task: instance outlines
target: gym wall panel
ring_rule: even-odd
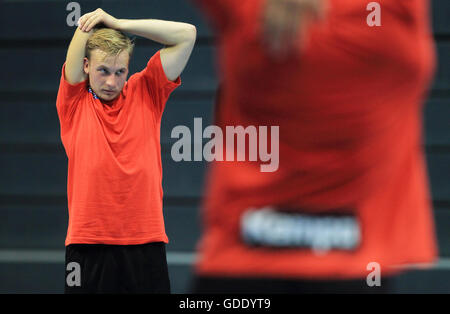
[[[8,25],[10,28],[0,27],[0,40],[5,39],[23,40],[28,39],[34,40],[39,39],[63,39],[70,38],[74,31],[74,27],[69,27],[66,22],[67,16],[71,11],[66,10],[66,6],[71,1],[58,1],[45,0],[41,1],[6,1],[0,2],[0,25]],[[80,5],[82,15],[100,7],[113,16],[125,18],[151,18],[166,19],[191,23],[197,26],[199,37],[210,37],[211,33],[209,27],[200,13],[190,0],[170,0],[166,1],[154,0],[132,0],[128,1],[108,0],[77,1]],[[433,17],[432,25],[435,34],[441,36],[450,34],[450,26],[448,22],[448,13],[450,9],[450,3],[446,0],[431,0]],[[25,18],[17,18],[19,11]],[[7,31],[14,28],[14,32]]]
[[[42,48],[43,47],[0,48],[0,59],[9,60],[13,57],[21,62],[9,62],[5,64],[4,70],[0,71],[0,80],[2,84],[0,88],[0,93],[6,92],[10,93],[17,92],[16,98],[23,92],[40,92],[57,94],[62,66],[65,60],[67,46]],[[194,48],[190,61],[182,75],[182,85],[173,93],[188,92],[214,92],[217,87],[218,82],[215,59],[215,47],[210,45],[199,45]],[[450,84],[450,62],[446,61],[450,53],[450,42],[437,42],[437,51],[439,64],[432,89],[439,92],[448,91]],[[153,45],[144,46],[138,43],[133,57],[130,62],[130,74],[143,70],[152,55],[163,46]]]
[[[65,59],[67,47],[49,48],[33,47],[25,47],[23,48],[4,48],[0,49],[0,58],[3,60],[9,60],[13,57],[19,62],[9,62],[5,64],[5,68],[0,73],[0,80],[2,83],[0,87],[0,92],[17,93],[16,97],[20,97],[20,93],[27,92],[39,92],[54,93],[56,99],[63,66]],[[215,49],[210,46],[200,46],[195,47],[190,60],[181,77],[182,85],[174,92],[187,91],[207,91],[211,92],[215,90],[217,83],[213,61]],[[134,55],[130,62],[130,75],[142,70],[146,67],[148,60],[163,46],[145,46],[136,46]]]
[[[25,195],[36,196],[58,196],[66,194],[67,166],[67,158],[64,152],[40,152],[36,153],[30,152],[10,152],[0,154],[0,162],[3,167],[2,175],[0,179],[0,196],[21,196]],[[173,161],[168,148],[162,155],[164,196],[168,198],[173,197],[197,198],[203,196],[203,185],[204,173],[207,165],[206,161],[190,161],[177,162]],[[450,184],[448,177],[450,170],[450,153],[430,152],[427,156],[433,200],[440,202],[450,202]]]
[[[13,40],[14,42],[28,40],[45,40],[48,44],[49,40],[70,39],[76,29],[68,25],[66,20],[69,13],[74,11],[65,9],[70,1],[54,1],[50,0],[36,1],[28,1],[4,1],[0,2],[0,26],[0,40]],[[210,37],[211,33],[208,26],[195,6],[188,0],[132,0],[128,1],[112,0],[78,0],[81,10],[81,15],[88,13],[100,7],[108,13],[118,18],[143,19],[150,18],[177,21],[191,23],[197,27],[199,37]],[[20,18],[16,17],[20,14]],[[8,30],[15,30],[12,32]]]
[[[20,153],[4,153],[0,154],[0,162],[3,168],[2,175],[0,179],[0,187],[1,195],[12,195],[20,196],[24,195],[37,196],[57,196],[66,194],[67,172],[67,158],[64,152],[40,152],[36,153],[28,152],[22,152]],[[164,176],[163,181],[164,195],[167,197],[183,197],[194,198],[202,195],[203,176],[205,170],[206,162],[174,162],[169,153],[163,153],[162,158]]]
[[[68,218],[67,201],[66,203],[55,205],[30,205],[26,204],[12,205],[4,204],[0,205],[0,250],[9,249],[25,249],[32,250],[36,249],[55,250],[63,250],[68,224]],[[165,205],[163,211],[165,219],[165,223],[166,233],[169,238],[168,250],[180,252],[189,252],[193,251],[200,234],[201,228],[199,213],[196,205]]]
[[[19,98],[14,100],[3,101],[0,107],[0,148],[6,144],[15,147],[11,149],[19,149],[18,145],[31,145],[35,148],[51,145],[57,150],[56,146],[60,144],[60,127],[54,99],[36,100]],[[174,94],[168,101],[162,118],[161,133],[161,142],[169,144],[175,140],[171,136],[172,129],[179,125],[184,125],[193,131],[194,118],[201,118],[203,127],[214,123],[213,115],[214,109],[214,95],[210,94],[194,99],[184,99]],[[448,119],[450,115],[450,99],[442,98],[430,98],[427,103],[424,110],[425,144],[429,146],[450,146],[449,126]]]
[[[20,148],[19,146],[29,146],[29,150],[37,149],[40,145],[42,150],[51,145],[53,150],[60,150],[61,141],[60,134],[60,126],[56,108],[55,100],[26,100],[19,99],[15,100],[4,101],[0,106],[0,146],[5,152],[5,144],[12,150],[26,150],[27,147]],[[167,103],[162,117],[161,134],[161,142],[169,144],[175,140],[171,138],[172,129],[179,125],[184,125],[193,131],[194,118],[201,118],[204,126],[212,124],[213,106],[213,96],[194,99],[182,99],[175,97],[171,97]]]

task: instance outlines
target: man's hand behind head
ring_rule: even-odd
[[[91,31],[94,27],[98,28],[99,27],[106,27],[116,29],[118,26],[118,20],[101,9],[99,8],[94,11],[87,13],[80,17],[78,21],[78,26],[82,31],[87,32]]]

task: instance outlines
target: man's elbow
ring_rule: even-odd
[[[197,30],[195,26],[191,24],[186,24],[186,28],[184,33],[184,37],[185,41],[194,42],[196,41],[197,34]]]

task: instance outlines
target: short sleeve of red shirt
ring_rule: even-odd
[[[142,79],[146,87],[149,91],[153,101],[155,108],[151,108],[156,112],[158,118],[161,117],[164,110],[165,104],[169,97],[172,91],[181,85],[181,80],[179,76],[175,81],[170,81],[167,77],[165,73],[161,62],[160,51],[159,51],[153,55],[148,62],[146,67],[144,70],[137,74],[138,79]]]

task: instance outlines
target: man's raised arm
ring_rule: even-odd
[[[84,81],[87,77],[83,69],[86,45],[88,40],[94,29],[93,28],[99,23],[104,23],[105,26],[112,28],[116,28],[117,19],[107,14],[101,9],[99,8],[96,10],[85,14],[79,19],[77,28],[68,49],[65,68],[65,78],[69,83],[74,84]]]
[[[84,73],[83,66],[85,54],[85,49],[87,41],[92,32],[85,32],[77,27],[68,49],[66,57],[65,72],[65,77],[67,81],[72,85],[83,81],[86,79],[87,75]]]
[[[196,30],[195,26],[185,23],[150,19],[148,20],[119,20],[119,29],[126,32],[141,36],[168,46],[160,51],[161,61],[164,71],[168,79],[172,81],[176,80],[186,66],[192,51],[196,38]]]
[[[143,37],[155,41],[169,47],[160,50],[161,61],[165,74],[170,81],[175,81],[181,73],[185,67],[192,51],[196,38],[196,30],[195,26],[186,23],[167,21],[152,19],[137,20],[121,19],[117,19],[108,14],[101,9],[97,9],[93,15],[80,17],[80,28],[85,31],[89,32],[97,23],[102,22],[108,27]]]

